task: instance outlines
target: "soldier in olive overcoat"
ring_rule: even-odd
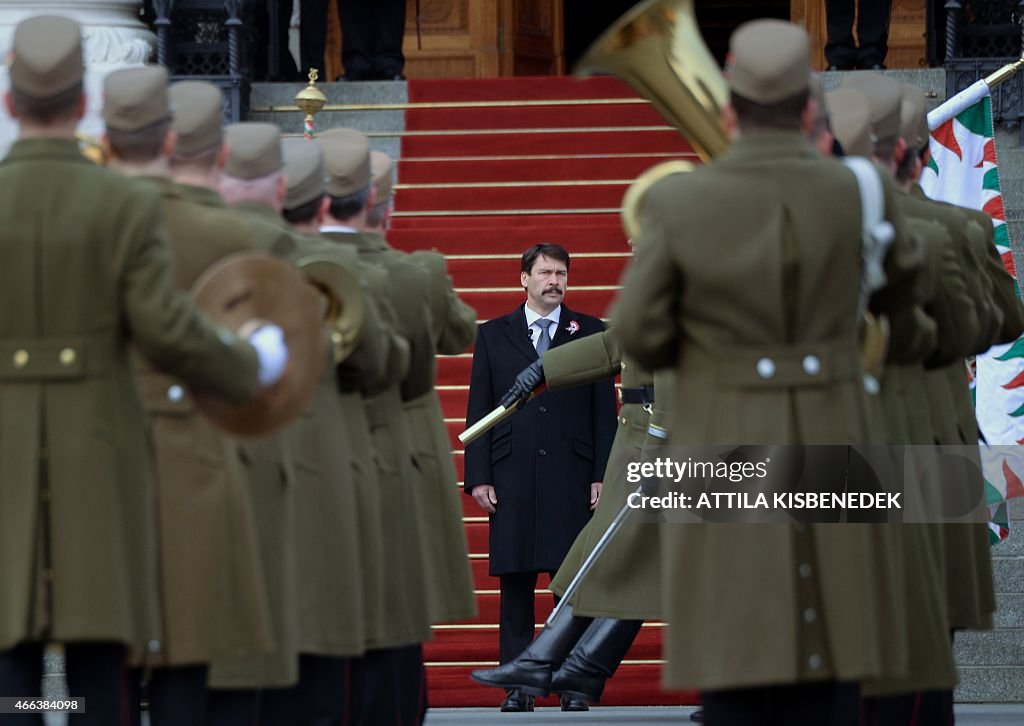
[[[1,246],[8,250],[3,283],[9,302],[1,325],[5,349],[0,400],[7,419],[0,437],[0,533],[0,571],[6,584],[0,607],[0,687],[6,697],[40,693],[42,642],[64,642],[70,692],[88,698],[89,714],[97,722],[120,724],[127,714],[124,669],[129,649],[139,655],[160,637],[155,550],[155,505],[145,417],[131,374],[130,350],[132,345],[150,362],[195,390],[216,392],[239,403],[281,374],[259,362],[271,357],[211,324],[175,286],[158,190],[92,164],[80,154],[73,133],[85,110],[81,27],[64,17],[38,16],[20,23],[14,34],[7,108],[19,122],[21,135],[0,166],[4,219]]]
[[[402,403],[427,394],[434,382],[434,354],[427,306],[429,279],[424,269],[395,255],[381,239],[375,239],[361,232],[373,197],[368,139],[352,129],[333,129],[317,138],[324,152],[329,204],[320,232],[330,242],[355,246],[361,259],[381,270],[388,297],[380,300],[385,317],[409,344],[409,368],[400,382],[364,398],[364,409],[371,435],[376,475],[383,494],[379,522],[383,537],[382,605],[378,630],[367,641],[367,654],[353,662],[354,719],[360,723],[380,723],[387,719],[422,720],[426,707],[425,670],[422,663],[422,643],[431,636],[421,516],[409,429]]]
[[[140,359],[135,377],[151,423],[156,467],[159,568],[163,635],[159,652],[153,654],[148,703],[153,723],[198,722],[207,717],[207,664],[219,658],[261,654],[273,650],[268,603],[246,466],[239,460],[235,443],[203,418],[179,381],[156,371]],[[114,72],[105,79],[104,114],[109,165],[121,173],[148,181],[159,189],[169,233],[176,286],[188,291],[202,272],[226,255],[260,248],[261,238],[229,211],[187,201],[171,178],[169,168],[171,117],[166,70],[154,65]],[[192,85],[177,95],[174,109],[183,127],[191,127],[203,112],[203,98],[215,95],[219,114],[221,94],[214,86]],[[196,138],[188,133],[178,137],[186,155]],[[206,137],[214,147],[219,146],[220,117],[214,122],[217,134]]]
[[[854,175],[837,162],[821,158],[800,134],[809,119],[809,42],[803,30],[783,22],[762,20],[742,25],[731,38],[731,102],[725,113],[736,138],[728,152],[689,175],[671,175],[647,192],[641,239],[612,318],[625,352],[652,369],[675,368],[675,380],[669,442],[691,445],[786,444],[849,444],[870,440],[868,408],[857,346],[861,280],[848,272],[859,269],[862,247],[859,190]],[[762,694],[776,694],[775,709],[781,719],[800,711],[808,723],[857,723],[857,681],[901,671],[906,660],[903,642],[890,642],[884,624],[898,616],[888,532],[865,525],[718,524],[662,527],[663,597],[667,621],[665,686],[701,688],[708,720],[740,721]],[[913,282],[922,254],[896,213],[892,182],[879,177],[893,239],[884,261],[887,281],[870,299],[876,313],[913,303]]]
[[[428,392],[402,402],[410,429],[415,472],[421,481],[417,491],[424,543],[428,605],[433,624],[471,619],[477,615],[465,528],[462,521],[462,506],[457,485],[457,478],[439,397],[432,383]],[[397,258],[418,263],[428,274],[428,307],[434,353],[449,355],[461,353],[472,343],[476,328],[476,312],[460,300],[453,288],[443,256],[435,252],[421,251],[409,255],[389,247],[386,237],[392,203],[393,161],[383,152],[371,151],[371,173],[375,200],[367,214],[364,236],[385,247]]]

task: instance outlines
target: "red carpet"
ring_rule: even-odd
[[[616,79],[513,78],[486,80],[411,81],[398,178],[391,242],[402,249],[438,249],[448,257],[449,269],[462,298],[476,308],[480,321],[506,314],[525,299],[518,282],[518,258],[529,245],[546,240],[564,245],[573,256],[567,303],[583,312],[605,317],[629,255],[617,212],[628,183],[649,166],[670,158],[694,158],[684,142],[649,105]],[[487,575],[487,517],[469,497],[462,498],[479,613],[471,622],[439,626],[426,649],[431,706],[497,706],[503,694],[472,683],[468,671],[497,663],[498,580]],[[672,705],[696,703],[695,694],[665,693],[659,687],[662,624],[647,623],[606,690],[603,705]],[[472,356],[470,352],[440,359],[437,379],[459,479],[463,477],[464,457],[457,436],[463,429]],[[545,576],[538,584],[536,623],[542,623],[552,606]],[[539,705],[558,705],[553,697]]]

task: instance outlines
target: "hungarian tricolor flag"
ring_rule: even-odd
[[[931,159],[921,179],[922,188],[931,198],[987,212],[992,218],[995,228],[995,244],[1007,270],[1016,279],[1015,267],[1009,244],[996,155],[991,99],[987,83],[982,79],[929,113]],[[1023,495],[1024,456],[1017,453],[1024,441],[1024,337],[1011,344],[996,346],[977,358],[972,384],[979,425],[988,447],[982,445],[988,501],[993,513],[992,533],[1003,540],[1007,533],[1004,501]],[[997,517],[1000,506],[1004,517]]]

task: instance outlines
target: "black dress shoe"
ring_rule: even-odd
[[[569,695],[562,695],[560,701],[561,711],[568,712],[576,712],[589,711],[589,703],[584,699],[577,696]]]
[[[704,712],[702,708],[690,714],[690,720],[694,722],[700,723],[704,723]]]
[[[534,697],[526,694],[519,690],[512,690],[507,693],[507,698],[501,703],[500,712],[530,712],[534,711]]]

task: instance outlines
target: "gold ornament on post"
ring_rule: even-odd
[[[308,140],[313,138],[315,126],[314,119],[315,115],[321,111],[326,104],[327,99],[323,92],[318,89],[315,84],[318,79],[318,69],[311,68],[308,75],[309,85],[297,94],[295,100],[296,106],[305,114],[304,125],[304,137]]]

